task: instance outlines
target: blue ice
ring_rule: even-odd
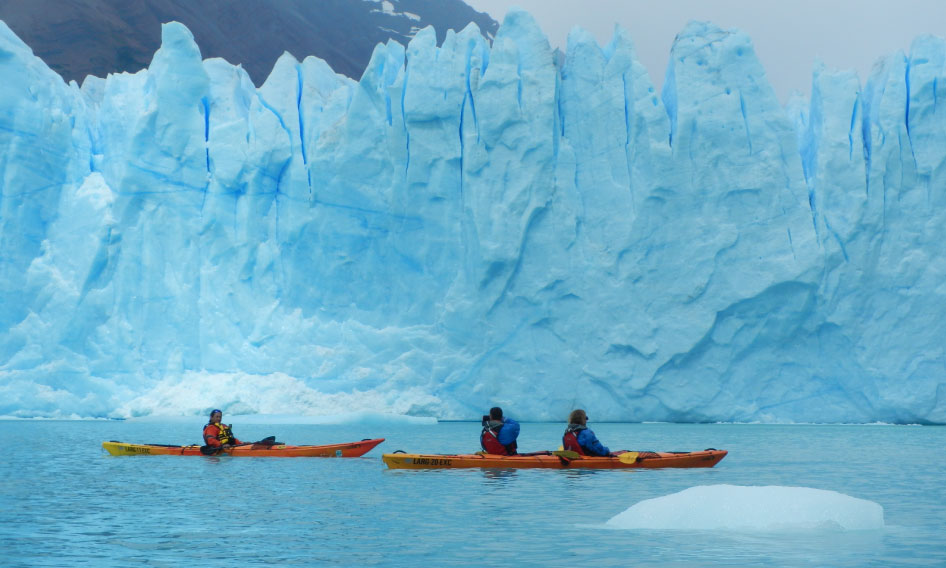
[[[177,22],[164,25],[161,45],[148,69],[66,84],[0,22],[0,415],[18,417],[196,415],[218,406],[235,413],[333,415],[349,411],[470,419],[496,404],[524,420],[561,420],[578,405],[602,420],[670,421],[946,423],[946,41],[921,36],[909,53],[884,57],[864,84],[853,73],[815,67],[811,99],[781,107],[746,34],[693,22],[676,37],[663,93],[658,93],[623,29],[602,49],[587,32],[573,32],[562,60],[527,12],[511,11],[491,45],[473,27],[448,35],[439,48],[432,28],[420,31],[409,45],[378,45],[360,81],[338,75],[322,60],[284,55],[259,89],[239,66],[202,56],[190,32]]]

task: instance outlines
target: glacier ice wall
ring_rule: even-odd
[[[579,405],[600,419],[688,421],[946,422],[946,41],[919,37],[910,53],[883,58],[864,87],[853,74],[816,68],[811,99],[780,106],[746,35],[694,22],[676,38],[663,92],[658,95],[622,29],[604,49],[583,31],[573,32],[561,63],[528,13],[511,11],[491,47],[473,27],[449,35],[439,49],[432,29],[424,30],[408,45],[378,45],[360,82],[336,74],[320,59],[283,56],[258,90],[241,68],[217,59],[204,60],[186,27],[165,24],[162,46],[147,70],[66,84],[0,22],[0,416],[117,416],[202,412],[215,405],[231,412],[296,413],[378,410],[450,418],[472,418],[496,403],[520,419],[561,419]]]

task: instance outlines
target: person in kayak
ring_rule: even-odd
[[[581,455],[596,456],[609,456],[613,455],[608,447],[602,445],[592,430],[588,429],[586,425],[588,418],[586,412],[582,409],[575,409],[570,414],[569,419],[569,423],[563,436],[563,446],[564,450],[577,452]]]
[[[517,455],[517,440],[520,430],[520,424],[512,419],[504,417],[501,407],[494,407],[490,409],[490,414],[482,416],[481,446],[486,453],[500,455]]]
[[[219,447],[226,447],[244,444],[232,434],[231,425],[222,424],[222,411],[218,409],[214,409],[211,413],[209,423],[203,428],[203,438],[206,446]]]

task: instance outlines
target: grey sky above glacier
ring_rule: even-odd
[[[908,53],[913,38],[928,33],[946,37],[946,0],[799,0],[785,1],[757,0],[608,0],[466,0],[469,5],[501,22],[510,6],[520,6],[535,17],[554,47],[565,48],[569,31],[576,26],[587,29],[604,45],[612,39],[615,23],[629,31],[640,59],[658,88],[662,86],[672,43],[676,34],[691,20],[710,21],[725,29],[738,28],[749,34],[756,48],[756,52],[780,100],[784,103],[792,91],[810,94],[813,65],[818,58],[829,68],[856,70],[864,84],[876,59],[899,50]]]

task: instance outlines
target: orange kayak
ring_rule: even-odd
[[[714,466],[728,454],[726,450],[709,449],[704,451],[688,452],[627,452],[610,457],[581,456],[573,452],[560,451],[508,456],[479,453],[454,455],[436,454],[431,455],[400,453],[383,454],[382,459],[390,469],[500,468],[599,469],[685,468],[708,468]]]
[[[244,444],[220,451],[217,455],[228,455],[236,457],[360,457],[385,440],[381,439],[368,439],[357,442],[327,445]],[[200,445],[179,446],[152,444],[132,444],[115,441],[109,441],[102,444],[105,450],[114,456],[133,455],[173,455],[196,456],[202,455]]]

